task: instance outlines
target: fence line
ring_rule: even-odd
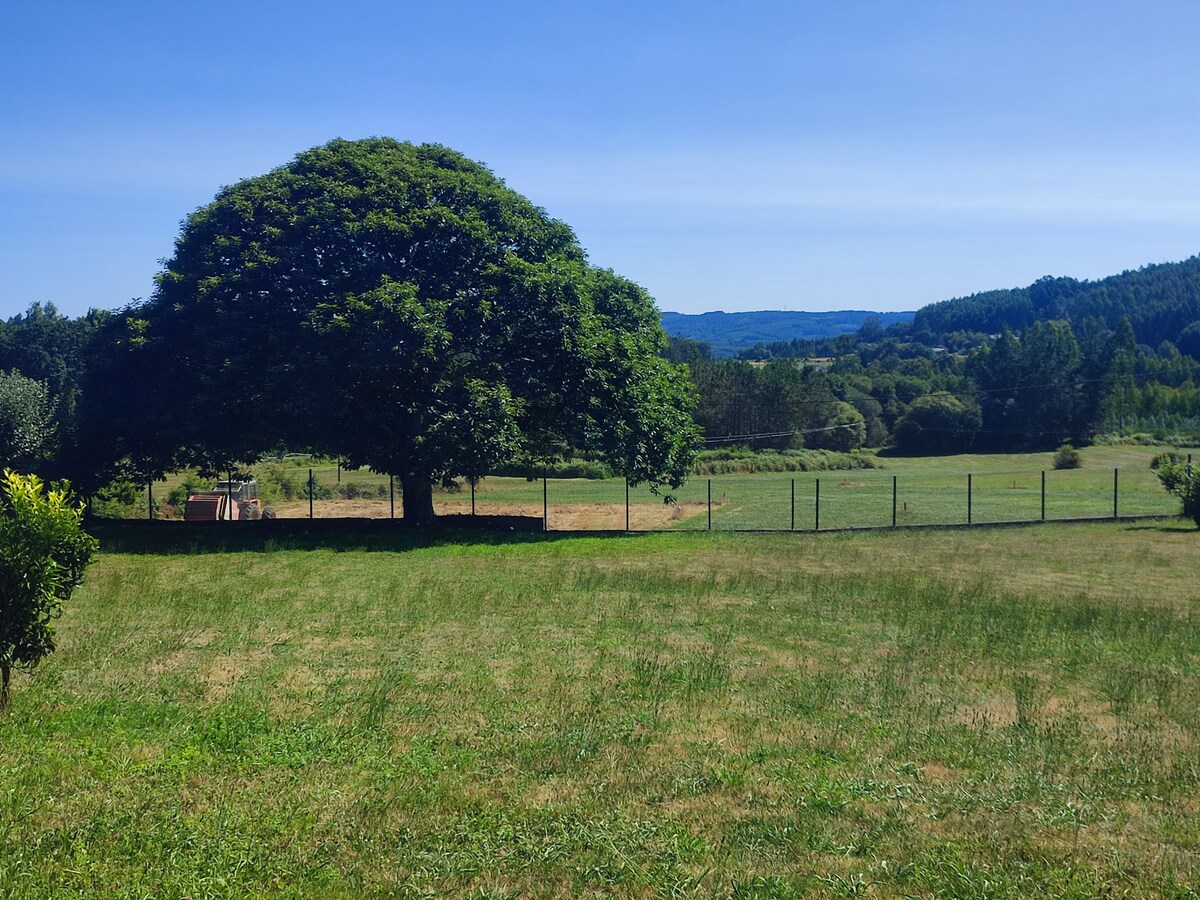
[[[469,517],[522,516],[549,531],[781,531],[804,532],[935,525],[947,526],[1177,516],[1178,500],[1165,493],[1149,468],[1112,468],[1110,481],[1106,469],[944,472],[922,468],[905,474],[870,469],[830,470],[812,473],[732,474],[693,478],[666,497],[622,479],[517,478],[489,476],[434,495],[438,515]],[[335,486],[333,465],[319,477],[316,469],[299,470],[291,497],[277,512],[283,518],[398,518],[395,477],[371,472],[352,473],[338,465]],[[149,519],[158,517],[153,485],[147,485],[146,508]]]

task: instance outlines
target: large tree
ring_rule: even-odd
[[[478,477],[503,458],[562,445],[600,453],[633,482],[678,485],[688,472],[697,440],[687,371],[660,358],[665,345],[657,310],[644,290],[609,271],[591,267],[570,228],[504,185],[489,170],[444,147],[377,139],[337,141],[299,154],[290,164],[227,188],[187,219],[151,299],[114,319],[110,355],[100,363],[85,401],[98,438],[145,477],[186,463],[217,470],[281,445],[330,453],[401,476],[405,517],[424,521],[433,515],[431,484],[457,475]],[[107,407],[105,386],[116,382],[133,391]]]

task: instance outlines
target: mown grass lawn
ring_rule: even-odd
[[[60,650],[17,689],[0,726],[0,896],[658,896],[1196,896],[1200,886],[1200,534],[1190,523],[1170,522],[832,535],[373,536],[326,549],[243,539],[241,550],[149,553],[114,531],[60,625]]]

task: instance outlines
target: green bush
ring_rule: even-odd
[[[521,461],[505,463],[495,467],[489,474],[501,477],[523,477],[533,481],[544,476],[552,478],[575,478],[601,480],[613,477],[613,469],[603,461],[572,458],[568,459],[541,461]]]
[[[741,444],[717,449],[701,451],[698,455],[693,474],[700,476],[732,474],[750,474],[762,472],[800,472],[865,469],[875,468],[876,464],[872,457],[856,453],[848,453],[826,450],[805,449],[770,451],[755,451]]]
[[[61,615],[62,606],[82,579],[85,569],[98,546],[96,540],[82,530],[82,505],[71,505],[64,486],[47,487],[35,476],[5,471],[0,482],[0,709],[7,707],[12,669],[32,670],[55,646],[54,620]]]
[[[291,465],[286,463],[272,463],[259,467],[256,478],[259,484],[259,495],[264,505],[286,501],[309,498],[309,478],[305,469]],[[313,500],[327,500],[333,498],[333,491],[328,487],[319,481],[313,481]]]
[[[115,519],[146,517],[147,512],[145,488],[127,479],[117,479],[97,491],[92,499],[91,512],[95,517]],[[154,498],[153,505],[156,515],[159,510],[159,501]]]
[[[166,503],[178,510],[183,509],[189,496],[199,492],[210,491],[214,490],[215,482],[211,479],[204,478],[193,472],[185,475],[181,483],[169,491],[167,495]]]
[[[337,485],[332,492],[337,498],[350,500],[361,499],[385,499],[389,497],[389,489],[387,484],[361,484],[351,481],[347,481]]]
[[[1175,451],[1164,451],[1155,455],[1151,461],[1150,466],[1151,470],[1155,471],[1159,470],[1162,465],[1170,463],[1180,463],[1183,459],[1181,455]]]
[[[1182,500],[1184,515],[1191,517],[1200,526],[1200,469],[1180,460],[1167,460],[1160,463],[1156,474],[1165,489]]]
[[[1055,453],[1053,461],[1053,465],[1056,470],[1074,469],[1082,467],[1082,460],[1078,451],[1069,443],[1064,443],[1058,447]]]

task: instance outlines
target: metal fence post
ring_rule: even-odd
[[[336,458],[337,467],[336,480],[340,485],[341,468],[342,470],[340,455]]]
[[[543,531],[548,531],[548,475],[544,470],[543,477]]]
[[[1114,519],[1118,518],[1118,495],[1119,485],[1118,481],[1119,473],[1119,469],[1114,466],[1113,491],[1113,517]]]
[[[234,521],[233,510],[233,500],[232,496],[233,488],[232,471],[227,469],[227,505],[229,516],[229,521]]]
[[[1045,522],[1046,516],[1046,474],[1045,470],[1041,470],[1041,520]]]
[[[394,475],[389,474],[389,491],[390,513],[390,518],[395,519],[395,500],[394,479]]]
[[[815,516],[814,531],[819,531],[820,527],[820,478],[817,478],[815,482]]]
[[[147,487],[147,497],[148,519],[152,520],[154,519],[153,506],[152,482],[148,482]]]
[[[893,475],[892,508],[892,528],[896,527],[897,523],[897,497],[898,493],[897,476]]]
[[[972,524],[973,517],[972,504],[973,500],[972,479],[972,474],[968,472],[967,511],[967,523],[968,525]]]
[[[309,498],[309,518],[313,519],[313,507],[314,485],[313,470],[311,467],[309,470],[308,488]]]
[[[630,532],[630,488],[628,476],[626,476],[625,481],[625,531]]]
[[[794,476],[791,480],[790,516],[790,530],[795,530],[795,480]]]
[[[707,481],[707,530],[712,531],[712,490],[711,477]]]
[[[471,501],[471,516],[476,517],[476,481],[473,477],[470,481]]]

